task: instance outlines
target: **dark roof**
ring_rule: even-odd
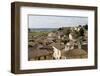
[[[61,45],[60,42],[56,42],[58,43],[51,43],[50,46],[53,46],[58,49],[61,50],[64,48],[64,45]]]
[[[81,49],[72,49],[74,50],[67,51],[67,53],[66,54],[71,57],[72,56],[82,56],[87,55],[87,52],[85,50]]]
[[[52,54],[54,52],[52,50],[44,49],[39,49],[29,48],[28,50],[28,54],[29,58],[39,57],[42,56],[46,56]]]

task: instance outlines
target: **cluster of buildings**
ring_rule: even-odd
[[[28,54],[29,58],[29,60],[33,59],[34,60],[39,60],[43,59],[41,60],[52,59],[59,59],[63,57],[64,58],[66,58],[66,56],[62,56],[62,53],[65,52],[66,52],[66,49],[64,48],[67,48],[67,51],[70,50],[70,46],[72,48],[71,50],[78,48],[77,40],[79,36],[78,37],[78,32],[80,32],[80,29],[83,29],[84,33],[83,39],[84,37],[84,43],[85,41],[87,46],[87,40],[88,36],[87,38],[88,34],[87,36],[88,32],[87,32],[88,30],[84,27],[77,26],[79,27],[77,27],[64,27],[60,28],[56,31],[50,32],[46,35],[48,36],[30,36],[30,38],[28,42],[29,43],[28,46],[29,54],[28,52],[29,56]],[[72,45],[75,44],[77,45]],[[58,52],[57,50],[58,48]],[[59,56],[58,54],[59,52]],[[77,41],[74,41],[75,40]]]

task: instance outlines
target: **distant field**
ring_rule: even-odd
[[[29,35],[32,36],[37,36],[35,35],[42,36],[47,36],[49,32],[45,32],[41,31],[42,32],[29,32]]]
[[[50,32],[55,31],[59,28],[30,28],[30,31],[33,32],[45,32],[43,31],[48,32],[46,31]]]

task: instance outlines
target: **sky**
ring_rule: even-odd
[[[73,16],[53,16],[39,15],[29,15],[28,18],[28,28],[53,28],[66,27],[71,27],[75,26],[88,24],[88,17],[79,17],[75,16],[77,17]]]

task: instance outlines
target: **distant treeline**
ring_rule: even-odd
[[[72,27],[61,27],[59,28],[28,28],[28,32],[53,32],[54,30],[54,32],[58,30],[61,31],[59,30],[68,29]],[[80,25],[77,26],[79,27],[84,27],[87,31],[88,29],[88,25],[87,24],[82,26]]]
[[[50,32],[55,31],[59,28],[28,28],[28,32]]]

